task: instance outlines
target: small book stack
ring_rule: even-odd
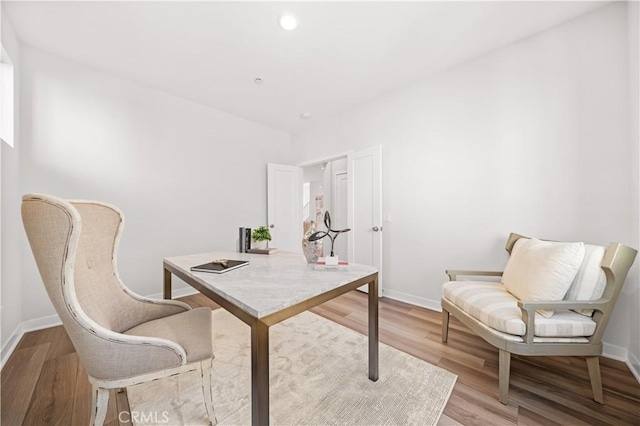
[[[338,261],[338,265],[327,265],[324,259],[325,258],[319,258],[317,262],[315,263],[314,268],[316,270],[344,270],[348,269],[349,264],[348,261]]]
[[[277,248],[273,248],[259,249],[255,248],[257,249],[251,249],[247,250],[247,253],[256,254],[268,254],[266,255],[272,254],[277,252],[278,250]]]

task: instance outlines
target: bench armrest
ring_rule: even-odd
[[[571,300],[551,301],[518,301],[517,304],[522,311],[522,319],[526,326],[526,335],[523,337],[526,344],[532,344],[535,330],[535,312],[540,309],[544,310],[549,309],[556,310],[585,309],[593,309],[601,311],[606,307],[608,300],[606,299],[599,299],[591,301],[575,301]]]
[[[591,309],[602,310],[606,305],[608,301],[607,299],[596,299],[598,300],[586,301],[571,300],[551,301],[518,301],[517,303],[519,308],[523,310],[529,310],[533,311],[538,310],[558,309],[559,310],[582,309]]]
[[[502,276],[503,272],[501,271],[484,271],[462,270],[446,270],[445,272],[449,277],[451,281],[456,281],[456,277],[459,275],[470,276]]]

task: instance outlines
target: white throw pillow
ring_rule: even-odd
[[[535,238],[527,239],[522,238],[516,242],[502,277],[502,282],[507,290],[520,300],[531,301],[549,300],[554,301],[562,300],[570,287],[582,263],[585,253],[584,243],[565,243],[541,241]],[[548,318],[553,315],[554,310],[541,310],[537,312]]]
[[[606,277],[601,265],[603,259],[606,251],[606,247],[591,245],[585,245],[585,255],[581,266],[579,269],[573,282],[565,296],[565,300],[573,300],[586,301],[599,299],[603,294],[606,284]],[[573,310],[585,316],[593,316],[594,309]]]

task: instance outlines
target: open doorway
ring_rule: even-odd
[[[351,228],[344,238],[337,238],[333,253],[351,263],[375,266],[379,272],[379,292],[383,292],[384,278],[382,266],[382,149],[379,145],[295,166],[287,165],[268,164],[267,206],[269,227],[272,231],[272,238],[277,241],[277,246],[285,251],[300,252],[303,231],[308,231],[313,224],[319,231],[326,230],[323,221],[324,212],[329,211],[332,217],[332,228]],[[325,245],[325,255],[329,254]]]
[[[303,211],[302,215],[303,221],[303,233],[308,232],[313,226],[317,231],[326,230],[323,220],[325,212],[329,210],[332,220],[332,228],[337,229],[348,228],[348,168],[346,156],[303,167]],[[337,238],[334,247],[334,253],[341,259],[348,259],[348,240],[346,236],[342,238]]]

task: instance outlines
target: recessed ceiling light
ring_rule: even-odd
[[[309,119],[311,117],[310,113],[306,112],[303,113],[301,113],[300,116],[302,119]]]
[[[294,30],[297,26],[298,24],[296,19],[293,15],[289,14],[283,14],[279,19],[279,23],[282,28],[289,31]]]

